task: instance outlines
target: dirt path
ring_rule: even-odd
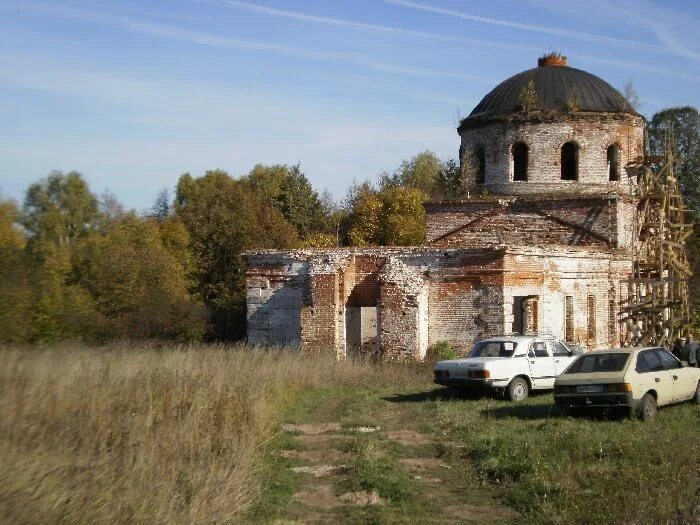
[[[362,409],[363,400],[341,400],[330,397],[305,414],[302,422],[284,424],[286,448],[277,452],[287,461],[294,478],[294,491],[279,523],[353,523],[370,521],[380,523],[502,523],[511,521],[517,517],[514,512],[498,503],[493,496],[476,485],[471,464],[458,450],[438,441],[438,437],[420,428],[420,419],[415,405],[395,403],[385,399],[364,409],[364,418],[374,421],[372,426],[355,426],[348,424],[347,411],[356,412],[358,403]]]

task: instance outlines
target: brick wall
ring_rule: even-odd
[[[610,329],[612,320],[627,294],[622,282],[631,272],[631,261],[623,251],[606,248],[551,246],[484,248],[380,248],[321,250],[302,250],[295,252],[259,252],[248,255],[248,339],[251,344],[297,344],[307,351],[330,351],[341,357],[347,354],[346,333],[352,343],[358,311],[378,307],[367,327],[359,329],[359,338],[369,341],[376,322],[379,353],[394,359],[422,358],[430,345],[440,341],[448,341],[464,354],[478,339],[512,331],[515,313],[513,309],[515,298],[536,297],[538,330],[563,338],[565,334],[565,305],[567,296],[572,297],[574,328],[573,339],[594,348],[618,344],[620,328]],[[590,297],[595,297],[595,309],[588,308]],[[589,312],[594,313],[595,319],[592,323]],[[615,311],[610,315],[611,300]]]
[[[549,245],[553,244],[586,246],[609,245],[627,249],[631,246],[631,233],[633,217],[633,205],[630,197],[613,195],[583,196],[547,196],[492,197],[475,198],[461,201],[426,202],[427,221],[426,226],[426,238],[428,243],[434,246],[455,247],[473,247],[495,245]]]
[[[623,166],[643,154],[644,121],[641,117],[618,114],[582,114],[566,116],[546,122],[526,121],[495,122],[479,127],[462,130],[460,147],[462,172],[465,189],[472,192],[477,189],[476,178],[477,160],[474,152],[480,147],[485,148],[485,188],[494,193],[511,195],[532,193],[543,194],[555,192],[581,193],[615,190],[623,193],[629,191],[629,186]],[[570,140],[579,144],[579,182],[561,180],[561,146]],[[513,182],[512,177],[511,147],[517,142],[524,142],[529,147],[528,182]],[[620,183],[609,182],[608,173],[607,147],[616,143],[620,148]]]

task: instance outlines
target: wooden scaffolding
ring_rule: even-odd
[[[690,319],[689,310],[688,281],[692,273],[687,256],[685,242],[692,233],[693,223],[691,210],[684,204],[678,179],[674,174],[674,155],[673,138],[670,133],[665,140],[665,154],[661,156],[648,156],[627,168],[636,202],[633,250],[633,275],[628,281],[628,298],[621,311],[625,346],[664,346],[670,349],[676,340],[688,336]]]

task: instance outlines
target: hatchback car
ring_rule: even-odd
[[[659,407],[690,400],[700,403],[700,369],[689,367],[663,348],[650,347],[595,351],[580,356],[556,379],[554,396],[556,404],[562,408],[575,411],[617,408],[646,420],[654,419]]]

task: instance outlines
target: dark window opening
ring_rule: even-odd
[[[476,151],[476,184],[484,184],[485,182],[486,160],[485,155],[485,151],[483,147],[479,147]]]
[[[607,157],[608,169],[609,181],[619,181],[619,164],[620,150],[617,145],[613,144],[607,148]]]
[[[573,296],[565,296],[565,341],[574,341],[574,319]]]
[[[521,142],[520,142],[513,145],[512,151],[513,165],[513,181],[528,181],[528,162],[529,150],[527,145]]]
[[[561,180],[567,180],[574,181],[578,180],[578,158],[579,156],[578,151],[579,149],[577,144],[573,142],[568,142],[561,147]]]
[[[588,339],[590,344],[595,344],[596,340],[596,296],[592,295],[589,295],[588,300]]]
[[[538,296],[515,296],[513,299],[513,332],[520,334],[535,334],[538,330]]]

